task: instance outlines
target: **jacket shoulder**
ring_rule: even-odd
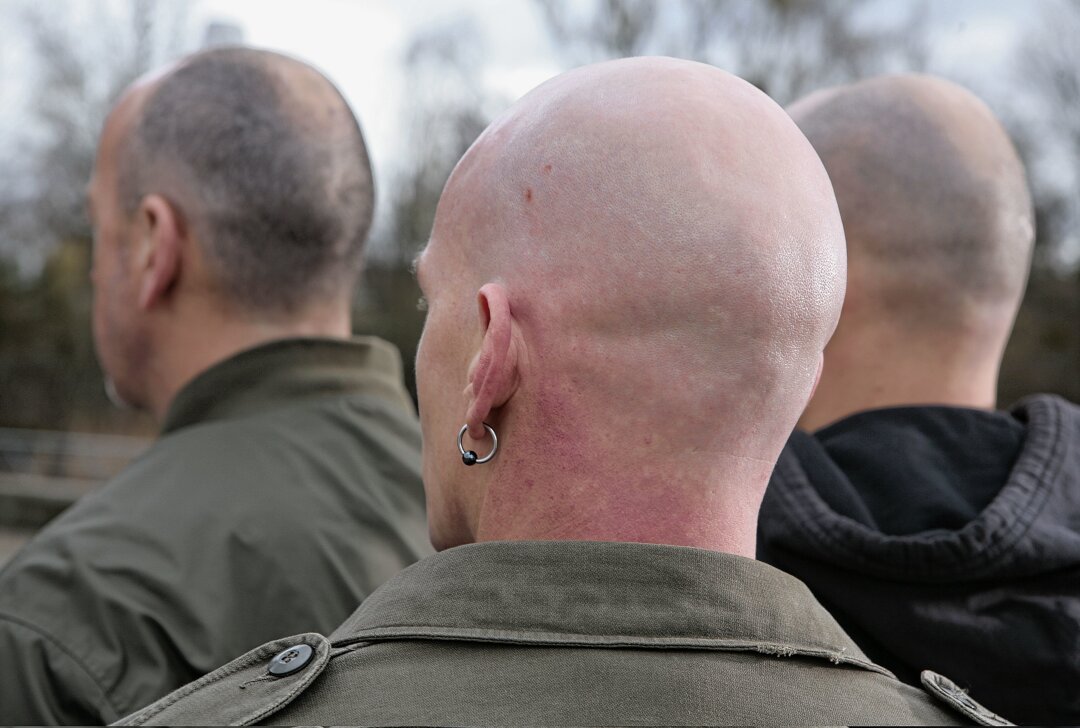
[[[114,725],[249,725],[264,721],[279,713],[314,685],[333,657],[353,650],[348,647],[334,649],[328,639],[319,634],[307,633],[270,642],[242,656],[135,713],[120,720]],[[991,726],[1007,726],[1012,724],[974,701],[953,682],[928,670],[922,677],[925,692],[913,687],[909,689],[926,708],[906,715],[911,724],[973,724]]]
[[[989,710],[976,701],[954,682],[935,672],[926,670],[921,673],[921,682],[926,691],[953,710],[977,725],[988,726],[1009,726],[1014,724]]]
[[[256,723],[279,711],[306,690],[321,673],[330,659],[331,647],[329,640],[320,634],[307,633],[268,642],[119,721],[114,725],[248,725]]]
[[[54,635],[25,619],[0,611],[0,654],[4,655],[6,665],[13,668],[4,672],[4,679],[0,681],[0,703],[5,723],[12,725],[65,725],[101,723],[113,720],[118,716],[106,689],[94,671]]]

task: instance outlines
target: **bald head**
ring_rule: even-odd
[[[709,394],[694,387],[706,387],[727,402],[768,399],[791,387],[801,395],[812,377],[817,356],[834,326],[843,287],[842,235],[828,182],[812,149],[772,101],[745,82],[709,66],[667,59],[640,59],[599,65],[564,75],[527,96],[509,115],[492,126],[465,158],[448,185],[446,197],[484,200],[458,218],[473,232],[462,251],[479,266],[477,273],[514,282],[546,321],[560,322],[544,343],[572,369],[595,368],[599,387],[626,378],[614,366],[637,370],[642,361],[653,360],[658,378],[678,377],[685,397],[676,395],[678,411]],[[620,347],[623,359],[599,355]]]
[[[993,316],[1010,324],[1025,287],[1033,240],[1032,204],[1021,162],[1002,126],[978,98],[955,84],[927,76],[909,75],[877,78],[815,93],[791,106],[790,113],[821,156],[835,187],[849,245],[849,294],[853,305],[873,306],[882,322],[893,320],[911,328],[965,328],[974,320]]]
[[[505,291],[520,343],[515,395],[503,406],[526,413],[506,426],[535,429],[517,434],[519,448],[541,445],[536,455],[578,472],[598,464],[659,456],[665,464],[680,458],[706,469],[718,467],[722,455],[764,461],[774,459],[811,391],[823,348],[839,316],[845,275],[843,231],[828,178],[811,147],[783,111],[753,86],[710,66],[672,59],[638,58],[599,64],[566,73],[531,92],[485,131],[454,171],[441,198],[430,245],[421,262],[421,280],[433,301],[425,340],[439,325],[436,311],[449,299],[460,323],[472,317],[478,288],[481,292],[481,320],[493,301],[483,287],[491,282]],[[471,371],[465,406],[453,417],[487,418],[483,352]]]
[[[118,149],[118,184],[122,202],[132,213],[146,194],[160,193],[176,204],[204,247],[222,295],[250,313],[271,317],[295,313],[307,306],[350,297],[373,210],[373,185],[366,149],[357,121],[340,93],[324,76],[305,64],[277,53],[228,47],[195,54],[164,73],[134,87],[113,114],[130,117],[130,133]]]

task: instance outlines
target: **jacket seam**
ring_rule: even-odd
[[[643,641],[640,636],[624,635],[591,636],[595,639],[561,640],[556,637],[590,637],[571,633],[517,630],[511,633],[524,636],[516,639],[504,630],[490,629],[488,635],[478,634],[471,630],[448,630],[422,625],[397,624],[381,626],[333,643],[334,647],[346,647],[358,642],[378,642],[400,640],[466,641],[520,645],[540,645],[562,647],[583,647],[658,649],[691,649],[707,651],[754,652],[761,654],[782,657],[801,656],[828,660],[834,664],[847,664],[896,679],[890,671],[872,662],[848,655],[845,648],[832,649],[793,645],[789,643],[765,640],[719,640],[715,638],[691,637],[678,641],[663,637],[651,638],[665,642]]]
[[[68,646],[43,628],[24,619],[0,610],[0,621],[5,621],[19,626],[36,634],[59,651],[59,653],[66,657],[84,673],[98,690],[103,701],[113,713],[112,721],[120,716],[120,712],[110,697],[100,677]]]
[[[267,643],[181,688],[130,716],[130,722],[124,722],[125,725],[143,725],[169,708],[201,691],[206,688],[216,684],[237,673],[263,662],[278,648],[274,643]],[[283,698],[273,700],[272,704],[242,718],[241,723],[249,723],[277,711],[300,691],[307,688],[311,680],[301,682]],[[281,643],[296,642],[308,644],[303,638],[311,637],[314,633],[305,633],[291,638],[283,638],[274,642]],[[325,665],[329,658],[328,654],[319,659],[317,646],[314,659]],[[271,650],[267,650],[271,645],[275,645]]]
[[[205,675],[186,687],[181,688],[164,699],[158,704],[148,706],[145,713],[141,712],[135,716],[130,725],[135,726],[145,725],[147,721],[154,716],[159,715],[170,707],[208,686],[214,685],[223,679],[248,668],[261,660],[245,660],[239,664],[231,664],[213,673]],[[206,679],[213,676],[213,679]]]
[[[295,697],[309,688],[318,675],[306,680],[298,681],[286,695],[275,697],[268,705],[264,706],[245,716],[238,721],[241,725],[251,725],[269,716],[281,711],[291,703]],[[329,661],[329,654],[324,663]]]
[[[144,725],[147,721],[161,713],[178,702],[198,692],[204,688],[217,683],[224,679],[265,659],[266,658],[250,658],[246,660],[239,660],[207,675],[169,695],[158,704],[148,707],[145,713],[139,713],[129,725]]]

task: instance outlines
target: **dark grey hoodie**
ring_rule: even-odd
[[[920,669],[930,669],[950,677],[993,711],[1020,723],[1080,723],[1080,408],[1054,396],[1034,396],[1006,413],[943,407],[907,407],[860,413],[813,434],[795,432],[780,458],[763,503],[759,529],[758,558],[801,578],[871,659],[895,672],[902,680],[917,683]]]

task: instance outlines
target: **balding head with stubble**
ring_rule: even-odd
[[[344,338],[350,334],[352,301],[373,206],[372,175],[358,120],[332,82],[305,63],[276,53],[247,48],[222,48],[197,53],[132,85],[109,116],[102,135],[89,192],[95,232],[95,339],[102,364],[119,398],[162,419],[175,393],[198,373],[244,349],[279,339],[306,336]]]
[[[999,361],[1026,284],[1034,235],[1032,205],[1022,164],[1004,129],[982,102],[960,86],[932,77],[911,75],[878,78],[813,94],[788,110],[817,150],[832,178],[844,222],[849,251],[848,297],[837,333],[827,352],[824,379],[802,423],[813,429],[862,409],[907,404],[945,404],[992,408]]]
[[[123,158],[121,194],[132,212],[147,192],[163,191],[182,204],[207,253],[223,301],[258,319],[294,315],[309,305],[331,299],[349,299],[359,271],[361,254],[373,213],[373,182],[365,145],[358,123],[343,96],[325,76],[301,61],[274,52],[238,47],[204,51],[182,61],[154,83]]]
[[[620,540],[691,545],[752,555],[758,501],[776,457],[814,386],[824,345],[835,326],[843,295],[845,268],[842,228],[828,179],[808,143],[782,111],[751,85],[709,66],[670,59],[635,59],[599,64],[564,74],[531,92],[485,132],[457,167],[441,199],[430,244],[420,260],[419,275],[431,308],[417,364],[425,442],[425,478],[436,546],[503,538]],[[463,422],[478,453],[490,446],[481,423],[490,423],[500,436],[500,451],[490,464],[466,469],[453,439]]]

